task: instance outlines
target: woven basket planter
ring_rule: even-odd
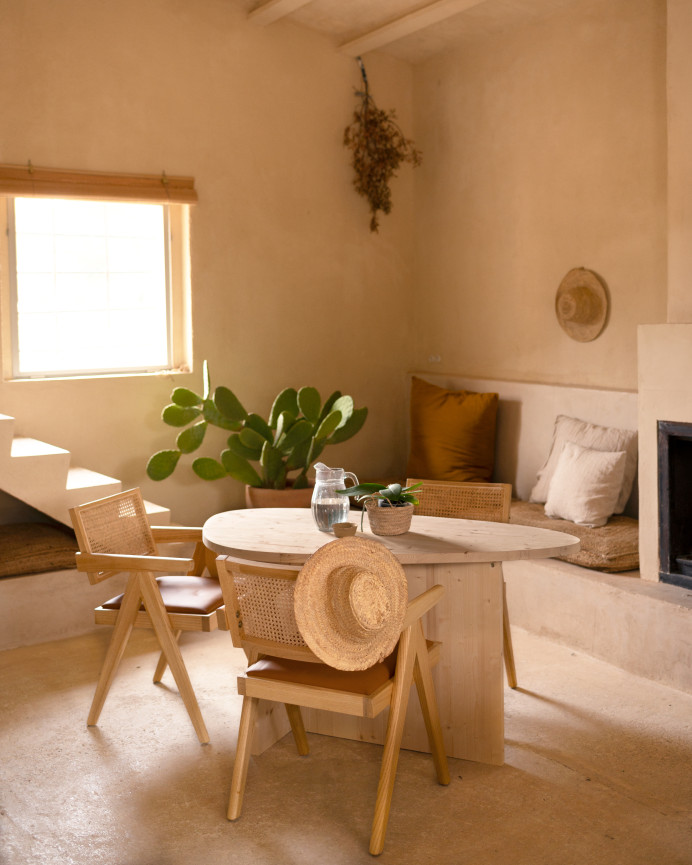
[[[396,535],[403,534],[409,531],[414,510],[413,504],[408,503],[401,507],[378,507],[377,502],[366,502],[365,506],[367,511],[370,528],[373,534],[380,535]]]

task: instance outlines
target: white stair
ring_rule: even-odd
[[[27,437],[14,436],[14,418],[0,413],[0,489],[56,520],[70,526],[69,508],[119,492],[122,488],[121,481],[85,468],[70,466],[70,454],[67,450]],[[170,509],[145,501],[146,510],[153,525],[165,525],[170,523]]]

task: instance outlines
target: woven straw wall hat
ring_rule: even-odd
[[[299,573],[295,586],[294,603],[296,622],[305,642],[324,663],[341,670],[364,670],[381,661],[393,651],[399,638],[408,602],[407,581],[402,567],[391,552],[380,542],[363,538],[349,537],[336,540],[323,546],[308,559]]]
[[[608,297],[605,286],[594,272],[584,268],[574,268],[567,273],[558,289],[555,302],[556,314],[561,327],[573,339],[584,342],[593,340],[599,335],[605,326],[608,312]]]

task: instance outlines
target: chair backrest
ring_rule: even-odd
[[[140,489],[136,488],[72,508],[70,514],[80,551],[84,553],[107,553],[141,555],[156,555],[158,551],[149,524]],[[96,574],[88,574],[91,583],[99,582],[114,572],[100,572]]]
[[[497,483],[482,483],[424,480],[409,478],[406,482],[407,486],[420,482],[424,485],[415,493],[420,503],[414,507],[414,513],[425,516],[431,516],[501,522],[509,522],[512,488],[511,484]]]
[[[319,658],[308,647],[299,631],[294,612],[294,597],[295,583],[300,571],[300,566],[261,563],[228,556],[217,558],[218,573],[224,599],[226,620],[235,647],[281,657],[321,663]]]

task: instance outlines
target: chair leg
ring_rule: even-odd
[[[451,782],[443,738],[438,707],[428,655],[426,643],[419,620],[416,630],[416,659],[414,669],[414,677],[438,781],[442,785],[447,785]]]
[[[309,747],[306,735],[301,712],[299,706],[291,704],[285,704],[285,706],[298,752],[299,756],[305,756],[309,754]]]
[[[241,813],[249,763],[251,745],[258,705],[258,698],[245,696],[243,700],[236,752],[231,785],[231,790],[227,814],[227,818],[232,821],[238,819]]]
[[[369,851],[372,855],[379,855],[383,850],[391,803],[408,700],[413,677],[415,653],[415,641],[412,633],[413,629],[409,627],[402,633],[399,643],[397,663],[384,747],[383,756],[372,827]]]
[[[87,720],[88,727],[96,725],[111,685],[128,641],[140,605],[141,597],[140,587],[138,578],[134,575],[129,578],[107,651],[99,676],[96,689]]]
[[[199,740],[201,744],[207,744],[210,739],[190,680],[177,643],[170,625],[166,611],[153,575],[143,573],[141,583],[143,600],[160,644],[162,651],[166,657],[170,668]]]
[[[160,683],[168,666],[168,662],[164,652],[161,652],[159,658],[153,678],[154,684]],[[174,632],[174,636],[177,643],[179,643],[182,631],[178,630]]]
[[[517,680],[511,633],[506,594],[506,583],[503,577],[502,584],[503,612],[503,654],[507,680],[510,688],[517,689]]]

